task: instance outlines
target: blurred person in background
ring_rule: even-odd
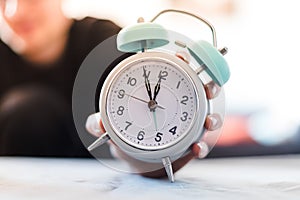
[[[78,136],[73,122],[71,105],[73,84],[78,70],[83,60],[94,47],[107,38],[117,33],[121,29],[110,21],[91,18],[85,18],[81,20],[68,19],[63,13],[61,7],[62,0],[0,0],[0,32],[1,36],[0,45],[0,155],[13,156],[90,156],[83,146]]]

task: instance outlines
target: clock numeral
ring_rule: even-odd
[[[181,103],[185,105],[187,105],[187,100],[188,102],[189,98],[188,96],[182,96],[182,98]]]
[[[125,109],[123,106],[119,106],[117,112],[117,114],[121,116],[121,114],[122,116]]]
[[[181,82],[182,81],[178,81],[176,88],[177,89],[179,89]]]
[[[144,131],[140,131],[137,136],[137,139],[140,141],[144,139],[145,133]]]
[[[174,135],[176,134],[176,132],[177,126],[175,126],[168,131]]]
[[[162,139],[163,133],[158,132],[156,135],[155,140],[156,142],[160,142]]]
[[[127,121],[125,122],[127,125],[125,128],[126,131],[132,124],[133,123]]]
[[[149,78],[151,71],[145,71],[147,72],[143,73],[143,77],[147,79],[149,79]]]
[[[188,113],[187,112],[183,112],[182,115],[182,117],[180,118],[182,121],[186,121],[188,118]]]
[[[130,77],[129,76],[127,83],[127,84],[131,86],[135,86],[137,82],[136,78]]]
[[[116,96],[120,99],[124,98],[125,94],[125,90],[121,89],[120,91],[119,89],[118,96]]]
[[[168,72],[166,71],[160,71],[158,77],[160,81],[162,80],[166,80],[167,75],[168,77]]]

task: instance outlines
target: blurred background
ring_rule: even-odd
[[[70,17],[80,19],[86,16],[112,20],[121,27],[135,23],[139,17],[149,20],[162,10],[171,8],[185,10],[208,19],[216,28],[219,48],[228,47],[229,51],[225,57],[231,69],[231,78],[226,85],[227,116],[222,136],[219,142],[219,146],[233,146],[237,144],[250,144],[257,143],[266,148],[277,146],[290,147],[294,150],[281,150],[288,153],[299,151],[300,141],[299,136],[300,112],[298,88],[300,84],[298,55],[300,42],[300,29],[298,19],[300,19],[299,2],[295,0],[280,0],[276,1],[266,0],[149,0],[91,0],[87,1],[79,0],[64,0],[63,9],[66,15]],[[167,26],[184,33],[195,39],[211,40],[208,30],[201,26],[196,29],[194,23],[199,23],[189,19],[181,21],[173,14],[160,18]],[[251,149],[246,154],[255,154],[258,150]]]

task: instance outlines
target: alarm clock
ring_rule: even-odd
[[[222,86],[228,81],[230,74],[228,65],[223,56],[227,51],[226,47],[218,51],[216,44],[216,36],[214,27],[206,20],[200,17],[184,11],[174,10],[166,10],[161,12],[148,23],[140,19],[138,23],[124,28],[119,33],[117,37],[117,47],[120,52],[132,53],[132,55],[119,62],[108,75],[101,89],[99,104],[100,114],[106,132],[88,147],[89,152],[110,140],[123,152],[130,157],[143,163],[158,164],[162,163],[171,182],[175,182],[172,167],[172,162],[189,153],[191,144],[200,142],[205,157],[218,138],[214,136],[213,144],[208,141],[210,132],[219,131],[223,121],[224,109],[224,98]],[[154,22],[158,16],[167,12],[173,12],[189,15],[198,19],[211,29],[213,37],[212,43],[203,40],[199,41],[193,41],[189,37],[167,29],[162,25]],[[208,128],[203,125],[208,121],[214,125]]]

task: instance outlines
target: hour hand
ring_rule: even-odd
[[[146,75],[146,70],[144,66],[143,69],[144,75],[143,75],[145,79],[145,85],[148,95],[150,99],[151,101],[152,99],[152,95],[150,83],[148,77],[147,73]]]

